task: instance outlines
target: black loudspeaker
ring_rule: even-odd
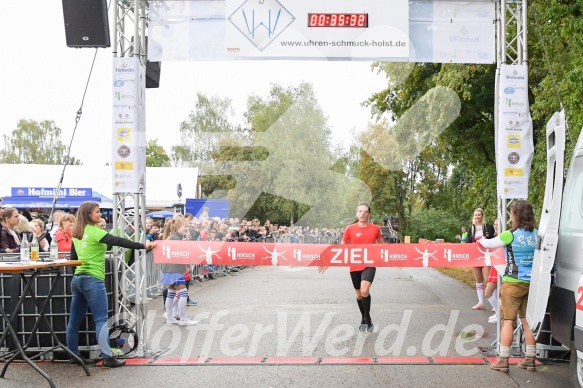
[[[159,87],[161,67],[161,62],[153,62],[147,61],[146,66],[146,88],[157,88]]]
[[[66,39],[67,46],[76,48],[91,47],[111,47],[106,0],[62,0]]]

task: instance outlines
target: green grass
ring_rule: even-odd
[[[473,287],[475,286],[475,281],[472,268],[458,267],[438,267],[437,270],[442,273],[453,278],[463,282]]]

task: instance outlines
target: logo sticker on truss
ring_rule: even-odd
[[[245,0],[227,19],[261,52],[270,45],[289,25],[295,21],[295,17],[277,0]]]

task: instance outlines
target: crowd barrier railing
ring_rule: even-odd
[[[154,256],[152,251],[148,251],[146,255],[146,287],[149,297],[154,297],[158,295],[163,291],[164,287],[160,280],[161,280],[161,266],[154,263]]]
[[[295,235],[293,236],[280,236],[273,238],[256,239],[249,241],[238,241],[241,242],[270,243],[283,243],[288,244],[292,243],[305,244],[335,244],[340,243],[341,236],[329,236]]]

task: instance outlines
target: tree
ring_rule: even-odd
[[[249,190],[251,185],[257,185],[261,192],[269,194],[262,197],[264,203],[255,203],[254,207],[267,210],[274,204],[292,220],[300,224],[314,226],[335,226],[348,217],[353,217],[355,206],[358,200],[370,200],[370,191],[361,181],[333,171],[336,162],[331,143],[331,132],[326,118],[315,97],[312,84],[302,83],[296,87],[283,88],[274,84],[267,98],[251,97],[248,101],[247,119],[253,129],[254,145],[263,147],[269,152],[264,162],[258,164],[259,168],[249,171],[250,178],[245,183],[245,190]]]
[[[54,122],[46,120],[41,122],[21,119],[18,123],[16,129],[12,131],[12,135],[3,135],[4,143],[4,149],[0,151],[0,163],[11,164],[63,164],[69,148],[63,144],[61,140],[61,129],[57,127]],[[70,157],[69,164],[76,165],[81,164],[80,160],[74,157]]]
[[[157,144],[157,139],[148,141],[146,149],[146,167],[156,167],[169,166],[170,158],[163,147]]]
[[[493,219],[497,206],[494,116],[496,65],[454,64],[415,64],[375,63],[372,68],[387,76],[388,85],[386,89],[372,95],[365,104],[369,106],[374,117],[389,115],[388,123],[380,124],[386,128],[375,127],[367,129],[357,144],[364,150],[360,165],[360,176],[370,185],[373,195],[373,204],[394,208],[401,212],[409,206],[409,215],[419,210],[420,205],[428,209],[451,209],[452,216],[469,221],[473,209],[480,207],[486,211],[488,219]],[[532,165],[529,188],[529,199],[536,209],[541,209],[544,195],[546,170],[546,123],[555,111],[565,108],[569,126],[567,133],[566,160],[568,165],[583,122],[581,87],[583,83],[583,1],[542,0],[529,4],[528,22],[529,98],[534,130],[535,153]],[[418,125],[408,125],[396,128],[412,108],[432,90],[439,87],[445,87],[455,92],[461,102],[460,115],[414,159],[409,158],[407,163],[400,157],[403,153],[411,155],[412,148],[406,141],[418,139],[408,131]],[[514,26],[509,26],[507,33],[512,36]],[[438,103],[428,107],[440,107],[438,98],[432,100]]]
[[[373,213],[370,218],[377,219],[386,213],[404,215],[400,210],[400,206],[403,203],[397,199],[399,186],[399,171],[393,171],[377,162],[370,154],[363,150],[361,150],[360,162],[358,166],[359,170],[358,176],[365,182],[370,189],[372,194],[371,205]],[[367,145],[373,143],[377,145],[376,151],[381,153],[388,152],[395,147],[394,139],[383,136],[386,129],[387,122],[380,122],[382,123],[372,124],[361,134],[359,144]],[[382,137],[383,141],[377,141]]]
[[[397,185],[394,189],[409,190],[405,196],[399,196],[409,207],[408,216],[416,205],[428,208],[450,209],[457,218],[466,219],[474,208],[482,207],[490,217],[496,212],[496,186],[494,120],[495,65],[451,64],[399,64],[380,63],[372,67],[386,74],[389,84],[388,88],[370,97],[367,103],[374,115],[389,114],[398,127],[411,110],[424,99],[427,112],[442,120],[444,131],[427,143],[427,147],[419,150],[419,155],[406,171],[409,178]],[[445,88],[458,96],[461,108],[455,120],[448,123],[432,111],[443,106],[439,99],[430,96],[431,91]],[[413,149],[406,141],[417,138],[408,134],[409,128],[421,128],[434,120],[423,120],[422,116],[414,115],[413,125],[407,124],[393,137],[398,140],[397,145],[409,153]],[[395,160],[393,151],[381,153],[389,160]],[[376,161],[381,160],[374,154]],[[402,222],[408,223],[405,217]]]
[[[334,226],[347,217],[354,215],[355,199],[367,199],[371,196],[360,180],[347,178],[345,174],[334,171],[336,159],[333,153],[330,138],[331,133],[324,115],[316,99],[311,84],[303,83],[296,87],[284,88],[278,85],[273,85],[267,97],[249,96],[246,116],[249,127],[233,136],[224,136],[218,142],[218,151],[211,151],[212,169],[205,170],[203,189],[208,195],[230,199],[231,215],[237,217],[255,217],[285,223],[292,221],[313,226]],[[205,191],[205,187],[213,186],[213,192]]]
[[[372,96],[367,103],[371,107],[372,113],[378,117],[387,113],[390,117],[370,126],[360,135],[360,145],[363,151],[360,176],[371,188],[373,199],[373,207],[384,213],[397,213],[400,217],[402,226],[406,227],[414,206],[424,206],[428,209],[433,206],[447,207],[447,200],[451,200],[446,189],[450,162],[448,150],[441,139],[443,133],[459,116],[461,108],[460,99],[452,89],[438,85],[435,80],[442,66],[431,64],[386,64],[374,64],[381,72],[385,72],[388,80],[388,88]]]
[[[437,82],[456,91],[462,102],[462,112],[456,121],[445,130],[441,137],[444,145],[447,149],[448,158],[454,166],[459,166],[459,170],[463,172],[463,185],[458,185],[450,206],[452,207],[461,205],[466,211],[466,215],[477,207],[481,207],[490,215],[496,212],[497,199],[496,189],[495,140],[494,125],[495,65],[469,65],[455,64],[453,65],[444,65],[436,78]]]
[[[410,222],[405,234],[411,236],[412,242],[416,242],[419,238],[429,239],[427,240],[443,239],[447,242],[456,242],[455,236],[460,233],[460,226],[463,224],[457,217],[447,210],[427,209],[422,207],[413,212]]]
[[[562,1],[550,0],[541,0],[529,4],[530,15],[529,22],[529,81],[531,94],[531,110],[535,140],[535,150],[529,186],[529,197],[535,209],[542,211],[546,176],[546,123],[555,111],[565,109],[568,126],[565,150],[565,167],[570,164],[573,151],[583,124],[583,114],[581,107],[583,100],[581,93],[583,82],[583,0]]]
[[[198,93],[195,108],[189,115],[188,119],[180,124],[181,144],[178,146],[174,146],[171,151],[173,164],[176,166],[189,166],[193,165],[200,167],[200,162],[207,162],[212,160],[211,153],[218,151],[219,141],[228,133],[234,133],[242,131],[240,126],[233,124],[234,111],[231,105],[231,100],[227,98],[213,97],[208,97],[202,93]]]

